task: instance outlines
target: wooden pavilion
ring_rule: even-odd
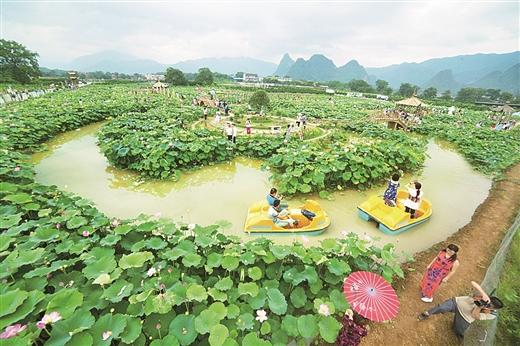
[[[421,122],[420,117],[426,114],[427,110],[427,104],[422,101],[414,95],[409,98],[396,102],[395,109],[376,113],[374,120],[381,122],[387,122],[388,128],[395,129],[402,129],[407,130]]]

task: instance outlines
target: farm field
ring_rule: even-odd
[[[395,107],[389,101],[314,94],[271,93],[266,123],[247,111],[247,101],[253,92],[217,86],[218,96],[230,103],[232,115],[242,122],[248,117],[263,124],[284,126],[302,112],[307,115],[309,130],[317,129],[311,137],[257,132],[253,120],[253,135],[239,133],[235,144],[227,140],[222,131],[227,119],[217,125],[213,119],[216,109],[211,107],[208,122],[202,120],[202,107],[193,105],[193,98],[208,97],[209,90],[182,86],[167,94],[145,93],[143,84],[111,85],[100,84],[73,91],[63,91],[0,108],[1,159],[0,164],[0,229],[1,329],[19,322],[32,323],[20,336],[8,339],[3,344],[87,345],[132,344],[170,345],[207,344],[287,345],[313,339],[322,344],[334,344],[341,327],[340,320],[349,306],[342,293],[342,279],[353,271],[368,270],[382,275],[397,288],[423,269],[404,263],[411,255],[428,256],[462,227],[477,221],[474,213],[504,213],[497,227],[505,227],[519,208],[516,185],[507,183],[519,178],[520,127],[507,131],[493,131],[487,110],[464,109],[458,116],[448,115],[445,107],[435,106],[411,132],[391,130],[371,119],[374,113]],[[291,204],[311,198],[318,201],[331,214],[332,226],[319,237],[288,236],[264,237],[247,235],[241,230],[248,206],[264,197],[270,187],[275,185]],[[383,194],[386,180],[395,172],[400,172],[403,185],[414,178],[423,181],[426,195],[434,204],[432,220],[401,235],[383,235],[375,225],[358,220],[355,207],[372,194]],[[497,197],[497,184],[510,193],[504,210],[481,207]],[[40,329],[35,324],[45,313],[58,312],[60,318]],[[384,330],[375,329],[373,339],[384,340]],[[495,246],[501,235],[498,228],[490,241]],[[490,220],[498,220],[498,215],[487,215]],[[491,247],[484,255],[492,256]]]

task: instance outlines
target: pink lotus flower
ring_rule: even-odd
[[[0,335],[0,339],[8,339],[17,335],[21,332],[27,328],[27,325],[17,324],[6,327],[5,330]]]
[[[159,218],[163,215],[162,214],[161,212],[157,212],[153,215],[157,218]]]
[[[61,224],[59,223],[57,223],[56,226],[57,229],[60,229],[61,228]]]
[[[54,311],[49,314],[45,314],[42,319],[38,322],[37,321],[36,326],[40,329],[44,329],[47,324],[51,324],[56,322],[62,319],[62,318],[59,312]]]
[[[149,270],[148,268],[147,275],[149,277],[153,276],[157,272],[155,268],[153,267],[152,266]]]
[[[21,170],[22,169],[18,166],[17,165],[14,169],[15,172],[17,172]]]
[[[106,331],[102,333],[102,338],[104,341],[108,339],[112,336],[112,331]]]
[[[159,330],[160,328],[161,330],[161,324],[159,323],[157,323],[155,327],[155,328]]]
[[[114,219],[111,224],[113,227],[117,227],[120,223],[119,220],[115,219]]]
[[[83,236],[84,237],[89,237],[90,236],[90,232],[85,230],[85,232],[84,230],[82,234]]]
[[[261,323],[267,320],[267,315],[266,311],[262,309],[263,310],[258,310],[256,311],[257,317],[255,319],[259,321]]]

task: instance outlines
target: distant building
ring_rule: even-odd
[[[251,73],[245,73],[240,72],[236,73],[234,77],[233,76],[234,81],[241,83],[241,82],[248,83],[256,83],[260,82],[260,79],[257,74]]]
[[[386,95],[382,95],[378,94],[377,96],[376,94],[376,99],[384,100],[388,100],[389,98],[390,97]]]
[[[251,82],[255,83],[260,81],[260,80],[257,74],[251,73],[244,73],[243,76],[243,82]]]
[[[147,81],[161,81],[165,79],[165,75],[161,74],[145,74],[144,76]]]
[[[284,82],[292,82],[292,78],[288,76],[283,76],[285,77],[278,77],[277,79],[278,81],[283,83]]]
[[[335,90],[330,88],[326,88],[325,92],[328,94],[335,94]]]

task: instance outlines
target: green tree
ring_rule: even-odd
[[[195,78],[195,84],[202,85],[210,85],[214,83],[214,81],[213,74],[209,68],[200,68]]]
[[[490,98],[492,100],[499,100],[500,98],[500,92],[502,92],[498,89],[487,89],[485,92],[485,96]]]
[[[265,91],[261,90],[257,90],[259,91],[254,92],[249,101],[249,103],[252,107],[254,109],[258,111],[259,110],[263,107],[264,108],[269,108],[270,102],[268,95]]]
[[[171,84],[172,85],[187,85],[188,83],[187,79],[184,74],[181,70],[170,67],[166,70],[165,76],[165,80],[166,82]]]
[[[26,83],[30,82],[31,78],[40,76],[40,72],[37,59],[38,55],[37,53],[29,51],[26,47],[15,41],[11,41],[0,39],[0,79],[5,80],[13,80],[22,83]]]
[[[437,89],[434,87],[429,87],[423,91],[422,96],[426,99],[433,99],[437,97],[437,93],[438,93]]]
[[[441,99],[446,100],[452,100],[451,91],[449,90],[447,90],[442,93]]]
[[[502,92],[499,98],[501,102],[510,102],[514,99],[514,95],[512,93],[506,92]]]
[[[376,83],[376,91],[378,94],[389,95],[392,93],[392,88],[390,87],[388,82],[384,80],[377,80]]]
[[[456,100],[460,102],[474,102],[479,100],[485,95],[486,91],[485,89],[477,88],[466,87],[459,90],[458,94],[457,92]]]
[[[370,93],[374,93],[375,91],[373,87],[365,81],[363,80],[351,80],[347,85],[350,90],[358,92]]]
[[[409,97],[413,95],[418,92],[419,88],[418,86],[410,84],[411,83],[402,83],[400,86],[398,93],[402,96],[405,97]]]

